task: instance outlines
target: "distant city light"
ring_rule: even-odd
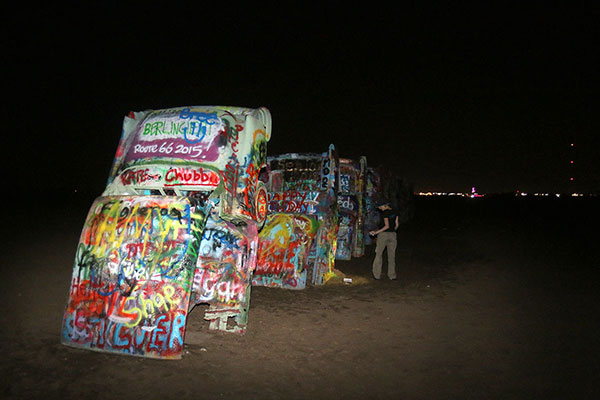
[[[451,193],[445,192],[418,192],[417,195],[422,196],[455,196],[466,197],[470,197],[470,195],[466,193],[462,193],[450,192]]]
[[[414,195],[419,196],[455,196],[467,198],[472,198],[485,197],[485,194],[470,193],[452,192],[415,192]],[[558,198],[562,197],[560,193],[536,192],[534,193],[530,193],[529,195],[537,197],[547,197],[552,196]],[[566,196],[577,197],[597,197],[599,194],[591,193],[573,193],[569,195],[565,194]],[[524,197],[528,196],[528,192],[521,192],[517,190],[514,196],[520,197]]]
[[[471,189],[471,193],[470,197],[473,198],[482,197],[482,195],[478,194],[475,187],[472,187]]]

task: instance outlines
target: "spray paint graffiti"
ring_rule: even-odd
[[[218,116],[217,112],[192,111],[189,107],[180,109],[164,110],[150,113],[140,125],[140,134],[136,135],[127,155],[127,161],[131,161],[150,158],[175,157],[192,161],[216,161],[220,154],[219,147],[223,146],[221,135],[225,128],[223,119]]]
[[[383,188],[379,172],[374,168],[369,167],[367,170],[366,186],[365,191],[365,245],[370,245],[375,242],[368,232],[379,229],[380,227],[380,216],[376,208],[377,202],[383,200]]]
[[[204,217],[196,213],[186,198],[148,196],[142,199],[133,197],[105,197],[95,202],[87,218],[79,243],[72,278],[68,305],[64,316],[62,337],[63,343],[94,350],[103,350],[156,358],[176,358],[181,356],[191,281],[192,252],[197,245],[192,231],[201,229]]]
[[[258,180],[259,173],[266,165],[266,145],[271,135],[271,116],[266,108],[253,109],[236,107],[186,107],[133,113],[124,119],[123,131],[105,191],[94,203],[86,221],[78,248],[67,309],[63,322],[62,343],[78,347],[155,358],[180,358],[185,335],[185,326],[189,304],[208,303],[211,308],[204,314],[212,329],[243,333],[246,327],[252,271],[256,268],[258,229],[266,220],[267,200],[265,185]]]
[[[414,216],[413,188],[405,179],[396,175],[388,169],[380,167],[378,168],[368,168],[366,193],[365,202],[367,212],[365,226],[365,244],[373,244],[374,240],[369,236],[368,232],[380,228],[382,223],[380,213],[376,210],[375,205],[378,201],[383,200],[389,201],[391,205],[398,214],[400,225],[406,223]]]
[[[267,221],[259,236],[259,252],[256,270],[252,281],[253,285],[299,289],[305,288],[307,284],[322,284],[333,275],[337,234],[337,158],[334,145],[330,145],[329,152],[321,154],[285,154],[269,159],[269,172],[266,178],[270,191],[268,198]]]
[[[219,219],[215,219],[211,216],[208,220],[201,239],[196,267],[194,275],[192,301],[197,304],[204,303],[210,303],[208,318],[211,322],[211,329],[220,330],[236,333],[243,333],[246,327],[250,296],[250,286],[252,273],[256,268],[256,263],[258,236],[257,228],[255,223],[237,227],[231,223]],[[228,323],[230,318],[233,319],[234,325]]]
[[[201,187],[205,189],[213,189],[219,186],[220,181],[220,177],[217,171],[203,167],[182,167],[160,166],[148,166],[144,167],[131,167],[121,173],[119,177],[120,182],[124,187],[133,186],[137,188],[146,188],[161,187],[165,188],[172,187],[179,187],[188,186]]]
[[[365,214],[364,197],[367,165],[366,161],[366,157],[362,156],[358,163],[352,160],[346,159],[340,159],[340,187],[338,196],[339,216],[339,221],[338,242],[336,255],[336,259],[349,260],[353,257],[361,257],[364,253],[364,228]]]
[[[310,247],[318,229],[318,222],[316,218],[300,215],[293,215],[281,213],[270,214],[261,233],[258,264],[252,284],[264,286],[280,286],[288,288],[299,289],[306,286],[307,274],[307,264]]]

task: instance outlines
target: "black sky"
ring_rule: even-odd
[[[598,123],[599,8],[581,1],[562,6],[540,3],[523,7],[515,4],[446,6],[372,3],[356,9],[341,1],[312,7],[300,2],[292,6],[269,8],[231,3],[209,6],[151,5],[135,8],[81,5],[76,8],[35,7],[6,15],[5,64],[9,66],[7,77],[9,137],[17,140],[6,146],[10,168],[21,171],[16,186],[31,184],[102,191],[119,137],[123,115],[132,110],[208,104],[269,107],[273,116],[273,134],[268,153],[325,151],[329,143],[335,143],[342,157],[367,156],[370,165],[384,165],[414,183],[416,190],[466,191],[475,185],[481,192],[600,190]],[[574,186],[568,179],[572,174],[576,179]]]

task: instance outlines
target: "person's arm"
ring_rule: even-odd
[[[393,230],[397,231],[399,227],[399,218],[400,217],[396,216],[395,221],[395,229]]]
[[[374,236],[382,232],[387,230],[389,227],[389,219],[388,217],[384,217],[384,227],[376,231],[371,231],[370,234]]]

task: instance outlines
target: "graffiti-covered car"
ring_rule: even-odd
[[[349,260],[353,257],[361,257],[364,253],[364,223],[365,215],[364,200],[365,184],[367,164],[366,157],[362,156],[358,162],[350,159],[340,159],[340,170],[339,174],[340,178],[338,198],[339,214],[339,226],[336,259]]]
[[[370,245],[376,243],[368,232],[379,229],[382,225],[381,216],[375,205],[382,200],[388,201],[399,217],[400,226],[410,220],[414,214],[414,208],[412,192],[412,188],[408,181],[400,176],[396,175],[392,170],[381,167],[377,168],[368,167],[367,172],[365,199],[366,216],[365,223],[365,244]]]
[[[93,350],[156,358],[180,358],[183,347],[187,314],[194,304],[209,303],[205,316],[213,329],[242,333],[246,326],[252,272],[256,265],[258,230],[265,220],[267,195],[264,184],[258,180],[259,172],[266,164],[266,145],[271,135],[271,117],[267,108],[213,107],[198,106],[132,113],[124,119],[122,135],[105,191],[93,204],[86,219],[77,249],[69,296],[62,327],[62,343]]]
[[[257,265],[253,279],[253,285],[285,288],[290,289],[304,289],[307,284],[320,285],[329,279],[334,273],[337,227],[337,182],[338,160],[334,146],[330,145],[328,152],[323,153],[285,154],[268,158],[267,178],[269,191],[267,220],[259,236],[259,252]]]
[[[383,199],[383,187],[380,174],[378,170],[369,166],[367,170],[364,202],[365,208],[365,233],[364,235],[365,245],[370,245],[374,243],[373,237],[368,232],[380,229],[380,215],[376,207],[377,203]]]

